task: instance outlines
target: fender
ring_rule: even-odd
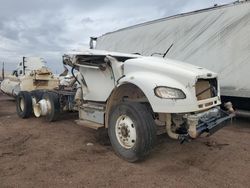
[[[181,83],[165,75],[152,73],[153,72],[141,71],[136,71],[129,74],[119,80],[117,87],[124,84],[129,83],[136,85],[137,87],[141,89],[147,98],[154,112],[161,113],[183,113],[199,111],[197,100],[195,93],[195,80],[188,80],[187,79],[185,83]],[[185,99],[166,99],[160,98],[155,95],[154,90],[157,86],[162,86],[180,89],[185,93],[186,97]]]

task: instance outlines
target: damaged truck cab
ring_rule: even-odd
[[[63,56],[63,63],[72,67],[71,71],[78,85],[73,99],[79,113],[79,119],[77,123],[93,129],[106,128],[113,148],[117,155],[130,162],[134,162],[144,158],[154,146],[157,134],[167,133],[171,138],[180,140],[181,143],[186,140],[195,139],[203,133],[211,134],[225,125],[224,122],[234,116],[220,109],[220,93],[218,80],[216,74],[208,70],[202,68],[168,59],[156,57],[147,57],[134,54],[126,54],[88,49],[83,51],[70,53]],[[41,111],[37,117],[47,115],[50,120],[54,120],[55,112],[62,111],[63,107],[60,92],[54,92],[52,96],[51,90],[42,100],[36,100],[32,102],[35,115],[36,109],[46,109]],[[226,109],[231,112],[233,111],[232,107],[229,102]]]
[[[225,121],[233,117],[219,107],[221,103],[220,96],[220,92],[217,74],[203,68],[168,59],[156,57],[148,57],[131,54],[126,54],[94,50],[86,50],[79,52],[74,52],[63,56],[64,64],[69,65],[79,71],[80,77],[76,78],[82,87],[79,88],[81,94],[82,102],[79,108],[79,119],[77,123],[96,129],[103,127],[108,129],[109,138],[115,151],[119,156],[128,161],[133,162],[145,157],[154,146],[156,135],[166,132],[171,138],[178,139],[182,142],[187,140],[196,138],[205,132],[211,134],[223,126]],[[233,112],[230,102],[227,106],[228,111]]]

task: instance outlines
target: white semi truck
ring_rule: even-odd
[[[220,109],[221,100],[219,84],[216,73],[203,68],[169,59],[165,59],[161,58],[94,50],[84,50],[84,51],[65,54],[63,57],[64,64],[72,67],[72,72],[79,87],[76,87],[75,96],[69,95],[65,98],[65,90],[63,94],[60,90],[47,91],[43,91],[43,97],[37,100],[36,96],[28,93],[20,93],[17,98],[17,109],[19,109],[19,113],[25,113],[27,109],[33,109],[34,114],[38,117],[42,116],[46,116],[49,121],[55,120],[57,115],[64,110],[67,103],[76,106],[79,113],[79,119],[77,123],[90,128],[97,129],[103,128],[107,129],[111,143],[117,155],[130,162],[134,162],[144,158],[151,150],[154,146],[156,135],[166,132],[171,138],[183,141],[196,138],[205,133],[210,135],[225,125],[225,122],[233,117],[233,110],[230,104],[226,104],[226,112]],[[79,71],[75,76],[74,70]]]
[[[225,5],[217,6],[209,8],[172,16],[144,23],[121,29],[103,35],[97,38],[96,44],[96,49],[114,51],[126,53],[136,53],[148,56],[163,56],[167,49],[171,48],[165,58],[172,58],[181,61],[187,62],[194,65],[204,67],[218,73],[221,86],[221,94],[223,100],[231,100],[236,108],[250,110],[250,79],[248,79],[250,67],[250,1],[243,0]],[[91,40],[96,40],[93,36]]]

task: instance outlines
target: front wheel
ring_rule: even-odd
[[[135,162],[142,159],[147,155],[148,155],[150,151],[153,147],[155,143],[156,137],[156,129],[152,115],[145,106],[139,103],[128,102],[124,102],[115,106],[111,111],[109,115],[109,126],[108,130],[110,141],[117,155],[130,162]]]

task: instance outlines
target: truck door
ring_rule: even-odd
[[[85,81],[87,88],[87,92],[84,97],[84,100],[95,101],[104,102],[107,100],[115,86],[115,80],[113,72],[110,66],[107,66],[105,70],[102,70],[98,68],[100,67],[84,66],[84,65],[79,68],[80,73],[83,77]]]

